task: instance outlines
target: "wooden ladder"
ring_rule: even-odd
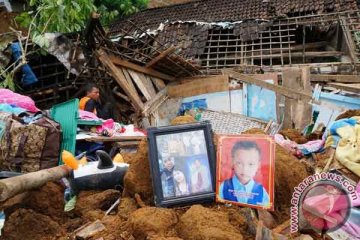
[[[343,13],[340,17],[340,24],[344,33],[345,38],[348,46],[349,47],[350,55],[355,63],[359,63],[360,57],[360,12],[349,12],[347,13]]]

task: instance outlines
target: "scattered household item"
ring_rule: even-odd
[[[123,178],[127,170],[129,165],[125,163],[114,163],[108,154],[105,151],[99,150],[95,152],[99,161],[89,162],[83,166],[71,171],[70,176],[70,182],[71,188],[75,194],[82,190],[102,190],[114,188],[123,186]]]
[[[8,89],[0,89],[0,103],[5,103],[14,105],[20,108],[26,109],[27,111],[35,113],[36,112],[41,111],[35,106],[35,102],[29,97],[22,95],[16,93]]]
[[[36,76],[30,67],[27,63],[26,63],[22,65],[22,69],[23,75],[21,80],[22,86],[26,87],[38,82],[38,80]],[[14,61],[17,62],[19,63],[17,64],[22,64],[22,62],[20,61],[23,56],[22,55],[22,49],[19,42],[15,42],[11,44],[11,48],[13,55]]]

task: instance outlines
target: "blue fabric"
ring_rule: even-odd
[[[239,182],[234,174],[233,178],[225,180],[220,187],[220,198],[231,201],[245,203],[255,205],[269,205],[269,197],[266,191],[262,185],[258,183],[253,180],[251,180],[248,184],[244,185]]]
[[[39,81],[28,64],[26,64],[22,66],[23,75],[22,80],[22,85],[25,86],[29,86]],[[14,60],[14,61],[18,61],[21,57],[22,53],[21,48],[19,42],[16,42],[11,44],[11,48]]]
[[[4,112],[13,114],[18,115],[22,113],[26,112],[26,110],[22,108],[16,106],[16,105],[11,104],[7,104],[3,103],[5,104],[0,104],[0,112]]]
[[[336,148],[340,139],[340,137],[337,133],[337,130],[340,128],[347,126],[354,126],[357,124],[357,120],[356,119],[348,118],[346,119],[344,119],[338,120],[332,123],[332,124],[325,133],[324,135],[324,139],[327,139],[328,137],[332,137],[333,141],[333,143],[331,146],[334,148]]]

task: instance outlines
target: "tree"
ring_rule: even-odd
[[[98,7],[98,11],[101,15],[101,21],[104,26],[106,26],[110,24],[116,17],[123,17],[137,12],[146,8],[148,3],[148,0],[95,0],[94,4]]]

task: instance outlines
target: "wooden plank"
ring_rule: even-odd
[[[353,92],[358,93],[360,90],[360,83],[356,84],[351,84],[335,83],[328,83],[327,86],[330,86],[341,90]]]
[[[128,72],[133,80],[140,90],[141,92],[147,100],[149,100],[154,96],[156,95],[155,91],[152,86],[152,92],[149,88],[145,82],[146,80],[145,76],[143,74],[135,72],[131,70],[128,70]]]
[[[98,58],[107,69],[114,78],[116,81],[123,89],[128,96],[132,103],[135,109],[138,110],[142,111],[144,109],[144,105],[136,91],[135,93],[127,81],[123,71],[114,65],[109,57],[105,52],[100,50],[101,51],[97,51]]]
[[[302,129],[311,122],[312,110],[311,105],[304,102],[286,98],[285,101],[285,107],[283,127],[284,129],[291,128]],[[283,77],[282,81],[284,86],[290,88],[294,90],[303,91],[310,94],[312,90],[310,82],[310,70],[308,66],[303,68],[284,68],[283,73]]]
[[[335,75],[317,74],[311,74],[311,82],[330,82],[349,83],[360,83],[360,76],[358,75]]]
[[[122,70],[127,81],[129,85],[132,90],[132,91],[137,92],[137,91],[134,84],[132,79],[129,73],[128,74],[128,69],[126,68],[121,68],[121,70]]]
[[[225,69],[221,71],[224,72],[222,73],[229,75],[229,77],[235,78],[247,83],[254,84],[261,87],[271,90],[285,96],[286,97],[297,100],[306,101],[311,101],[312,99],[312,95],[307,93],[303,91],[296,91],[292,89],[285,87],[272,84],[266,82],[255,78],[245,74],[238,73],[234,71],[226,69]]]
[[[187,97],[194,96],[207,93],[227,91],[229,90],[229,77],[226,75],[219,75],[215,76],[211,76],[202,78],[193,78],[193,80],[178,84],[174,85],[168,87],[169,96],[174,98],[181,97]]]
[[[138,74],[143,83],[146,87],[146,88],[149,92],[152,97],[154,97],[156,95],[156,91],[154,86],[149,76],[147,75],[142,74]]]
[[[114,56],[109,56],[109,57],[113,63],[114,64],[118,66],[125,67],[142,73],[147,74],[151,76],[157,77],[162,79],[170,81],[174,81],[175,79],[175,77],[159,72],[150,68],[146,68],[130,62],[126,61]]]
[[[163,80],[155,77],[151,77],[151,79],[157,90],[160,91],[164,88],[166,87],[166,85]]]
[[[174,52],[177,49],[173,46],[169,48],[159,54],[159,55],[154,58],[148,63],[147,63],[145,67],[148,68],[150,68],[162,59],[166,57],[168,55]]]
[[[143,111],[143,115],[146,117],[157,109],[168,97],[168,91],[167,87],[162,90],[154,97],[149,101],[145,103],[145,107]]]

